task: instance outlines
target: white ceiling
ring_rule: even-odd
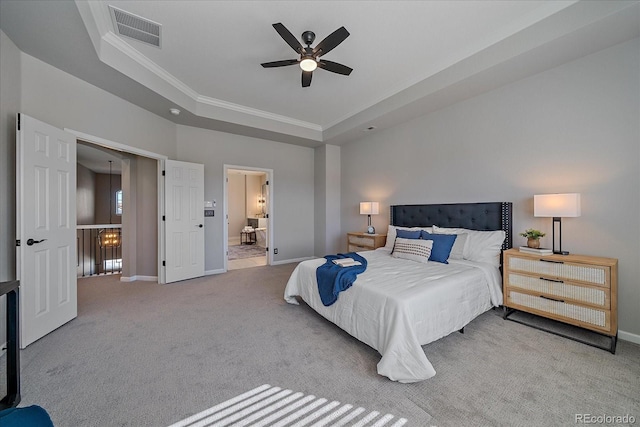
[[[640,34],[640,7],[638,1],[202,1],[62,1],[48,2],[1,0],[0,26],[21,50],[177,123],[208,128],[308,146],[330,143],[339,145],[362,136],[366,127],[385,128],[525,77]],[[301,88],[299,66],[265,69],[259,63],[298,57],[270,25],[280,21],[298,38],[305,29],[316,32],[315,44],[342,25],[352,34],[324,58],[355,69],[349,77],[320,70],[314,72],[311,87]],[[115,34],[107,5],[111,5],[162,24],[162,48],[157,48]],[[171,106],[183,111],[178,117],[168,114]]]
[[[123,158],[122,154],[116,151],[105,148],[92,144],[79,141],[77,145],[77,163],[96,173],[107,174],[121,175],[122,171],[122,162]]]

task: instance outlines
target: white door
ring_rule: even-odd
[[[77,312],[76,243],[76,141],[73,135],[23,114],[18,114],[16,160],[17,199],[16,203],[17,239],[17,274],[20,281],[20,343],[23,348],[76,317]]]
[[[170,160],[165,160],[165,226],[166,246],[165,273],[166,283],[174,282],[202,276],[204,275],[204,165]]]

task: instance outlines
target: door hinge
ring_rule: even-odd
[[[18,238],[18,240],[16,240],[16,245],[17,247],[21,246],[21,242]]]
[[[265,251],[268,252],[269,250],[268,246],[267,248],[266,246]]]
[[[162,217],[162,221],[166,221],[165,216],[164,214]]]
[[[266,184],[267,185],[269,185],[269,181],[267,179]]]
[[[20,131],[21,129],[21,115],[22,114],[18,113],[17,118],[17,130]]]
[[[265,214],[265,216],[268,220],[269,217],[269,214],[267,214],[269,213]]]
[[[165,176],[165,170],[162,171],[162,176]]]
[[[163,260],[162,262],[162,266],[165,267],[166,265],[166,261]]]

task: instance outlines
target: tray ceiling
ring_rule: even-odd
[[[2,0],[2,28],[21,50],[63,69],[177,123],[208,128],[310,146],[326,143],[340,144],[363,136],[363,130],[371,126],[378,130],[465,99],[638,35],[638,3],[621,1],[181,1],[102,1],[50,2]],[[280,37],[270,24],[281,22],[298,38],[306,29],[316,32],[316,43],[342,25],[352,34],[324,58],[353,67],[353,73],[347,77],[316,69],[311,87],[300,87],[300,70],[297,66],[263,69],[260,62],[296,58],[296,54]],[[118,35],[110,14],[110,5],[162,25],[161,48]],[[29,35],[29,27],[47,21],[44,37]],[[81,71],[83,61],[103,74],[103,78]],[[85,50],[64,43],[64,39],[85,40]],[[125,87],[137,86],[125,94],[118,93],[118,78]],[[169,114],[169,108],[181,109],[180,117]]]

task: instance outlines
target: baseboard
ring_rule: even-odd
[[[214,270],[211,270],[205,271],[205,275],[214,275],[223,273],[227,272],[223,269],[218,269]]]
[[[618,339],[630,342],[637,344],[640,344],[640,335],[618,330]]]
[[[143,281],[157,282],[159,277],[155,276],[148,276],[134,275],[136,276],[127,277],[121,276],[120,281],[124,282]]]
[[[305,257],[301,258],[284,260],[274,261],[273,260],[272,265],[279,265],[293,263],[297,263],[316,258],[312,256],[313,257]]]

